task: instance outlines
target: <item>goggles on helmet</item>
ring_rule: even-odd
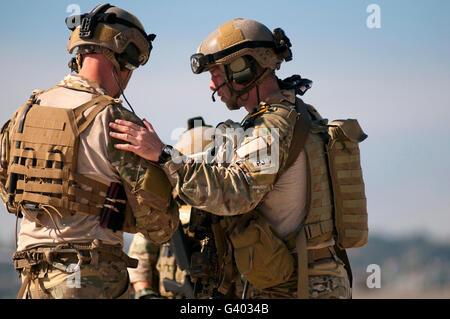
[[[218,61],[234,53],[243,49],[248,48],[253,49],[262,47],[275,49],[276,47],[275,43],[271,41],[250,41],[246,42],[243,42],[236,45],[217,52],[213,54],[209,54],[205,55],[201,53],[197,53],[192,55],[190,60],[193,73],[199,74],[205,71],[208,67],[218,63]]]
[[[205,55],[202,53],[197,53],[192,55],[190,60],[193,73],[198,74],[203,72],[210,66],[222,62],[220,60],[225,58],[232,54],[244,49],[269,48],[273,49],[276,54],[281,56],[286,61],[292,60],[291,43],[289,39],[281,28],[276,28],[272,34],[275,41],[250,41],[242,42],[215,53]]]

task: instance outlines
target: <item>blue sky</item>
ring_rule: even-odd
[[[148,31],[157,34],[149,64],[136,71],[125,94],[137,113],[149,120],[165,141],[171,144],[174,129],[184,127],[188,117],[201,115],[212,125],[229,118],[238,121],[246,114],[243,110],[230,112],[219,102],[212,104],[210,97],[208,74],[193,75],[189,66],[189,58],[204,38],[221,24],[233,18],[243,17],[260,21],[271,29],[282,27],[293,44],[294,61],[283,64],[278,75],[285,77],[296,73],[314,80],[314,86],[303,99],[315,105],[326,119],[357,118],[369,137],[361,146],[363,170],[367,189],[370,231],[397,235],[419,233],[450,241],[450,163],[450,129],[447,123],[450,113],[450,40],[450,1],[375,1],[311,1],[307,0],[276,1],[111,1],[111,3],[135,13]],[[33,89],[51,87],[68,72],[67,63],[70,57],[65,49],[69,33],[64,22],[68,5],[77,3],[84,13],[99,3],[95,1],[42,1],[36,2],[17,0],[3,3],[0,15],[0,68],[2,72],[0,91],[2,98],[1,122],[6,121],[14,110],[23,103]],[[369,29],[366,24],[367,5],[378,4],[381,10],[381,29]],[[10,240],[15,220],[1,208],[1,240]]]

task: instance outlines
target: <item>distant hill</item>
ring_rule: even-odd
[[[450,298],[450,243],[439,243],[433,242],[426,238],[417,236],[399,239],[388,238],[375,235],[370,237],[368,244],[361,248],[348,250],[354,275],[354,296],[365,298],[438,298]],[[367,267],[372,264],[380,265],[381,275],[381,288],[375,288],[369,289],[366,284],[366,280],[371,273],[367,271]]]
[[[413,237],[398,239],[377,235],[371,235],[368,244],[361,248],[348,250],[354,278],[353,298],[450,298],[450,243],[437,243],[423,237]],[[0,298],[15,298],[20,286],[20,282],[11,262],[11,256],[14,250],[8,247],[0,247]],[[372,264],[379,265],[381,272],[381,288],[375,288],[369,289],[366,284],[366,280],[371,273],[366,272],[367,267]],[[127,235],[125,239],[125,252],[129,247],[131,236]]]
[[[11,298],[15,298],[19,290],[21,283],[17,273],[14,268],[11,259],[11,257],[14,252],[14,249],[9,247],[0,247],[0,299]]]

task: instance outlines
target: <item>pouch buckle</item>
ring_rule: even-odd
[[[72,248],[53,248],[50,250],[50,254],[61,253],[74,253],[77,255],[78,261],[76,265],[70,264],[66,265],[62,263],[54,261],[50,264],[54,267],[62,271],[69,273],[74,273],[79,271],[81,266],[82,265],[84,256],[83,257],[81,253],[78,249]]]

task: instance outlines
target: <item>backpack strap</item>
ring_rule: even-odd
[[[311,118],[308,111],[307,106],[301,99],[296,99],[296,103],[295,105],[297,113],[297,120],[294,129],[293,136],[289,150],[288,157],[286,163],[283,168],[279,169],[278,176],[279,176],[290,168],[298,157],[300,153],[303,149],[305,145],[311,125]]]
[[[297,98],[295,106],[297,113],[297,119],[295,125],[292,139],[288,154],[288,157],[285,164],[278,172],[277,179],[292,166],[304,148],[312,124],[312,120],[307,106],[302,100]],[[308,299],[309,295],[308,265],[307,246],[307,242],[305,228],[301,227],[297,233],[296,241],[297,263],[297,298],[302,299]]]

